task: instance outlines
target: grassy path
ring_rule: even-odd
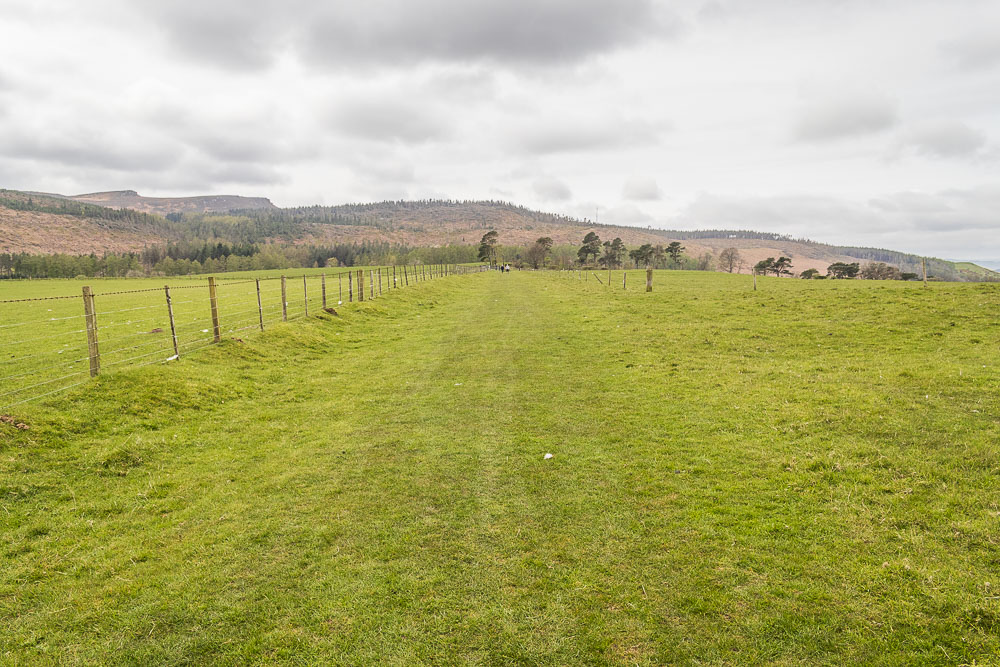
[[[998,459],[997,341],[1000,294],[991,286],[911,286],[766,280],[755,294],[734,276],[668,273],[653,293],[611,291],[549,275],[489,274],[435,281],[327,315],[207,349],[172,366],[107,375],[82,392],[20,414],[33,428],[0,430],[0,662],[23,663],[530,663],[984,663],[1000,651]]]

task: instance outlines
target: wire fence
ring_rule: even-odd
[[[319,314],[325,308],[379,298],[383,293],[441,277],[481,272],[487,267],[452,265],[421,265],[372,267],[318,274],[224,281],[211,277],[197,284],[97,293],[85,286],[81,294],[38,298],[0,300],[0,411],[82,385],[105,370],[164,363],[228,337],[239,337],[281,322]]]

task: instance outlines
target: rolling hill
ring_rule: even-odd
[[[25,193],[31,195],[72,200],[82,203],[117,209],[125,208],[163,216],[180,213],[190,213],[225,212],[235,209],[243,209],[248,210],[277,208],[267,198],[226,195],[217,195],[171,198],[157,198],[140,196],[135,190],[123,190],[74,195],[70,196],[37,192]]]
[[[221,195],[175,198],[148,198],[129,190],[71,196],[0,189],[0,253],[57,253],[80,254],[136,251],[174,241],[220,241],[263,244],[272,243],[322,246],[336,244],[372,242],[417,247],[476,244],[490,228],[498,231],[504,246],[524,246],[543,236],[551,237],[557,246],[576,246],[591,230],[607,241],[619,236],[628,247],[681,241],[689,256],[718,255],[724,248],[737,247],[743,260],[740,270],[745,273],[759,260],[782,255],[792,258],[795,272],[813,268],[823,272],[834,262],[886,262],[905,272],[921,273],[921,257],[885,249],[828,245],[771,233],[727,230],[680,231],[597,224],[560,215],[536,211],[502,201],[391,201],[375,203],[279,208],[265,198]],[[938,279],[960,281],[999,280],[1000,274],[968,262],[953,262],[930,257],[927,272]]]

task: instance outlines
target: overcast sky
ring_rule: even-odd
[[[604,222],[667,228],[743,228],[781,232],[828,242],[877,246],[954,258],[1000,259],[1000,2],[993,0],[398,0],[329,3],[303,0],[0,0],[0,187],[71,193],[132,188],[146,195],[236,194],[269,197],[279,206],[407,198],[499,199]]]

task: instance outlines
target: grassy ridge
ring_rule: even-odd
[[[31,430],[0,429],[0,655],[15,662],[201,662],[210,661],[579,663],[750,662],[949,664],[990,661],[1000,650],[997,566],[998,401],[996,395],[999,291],[993,286],[766,280],[752,293],[747,276],[672,272],[658,275],[654,293],[613,290],[549,274],[483,274],[387,294],[381,299],[199,351],[176,365],[109,374],[83,390],[18,413]]]

